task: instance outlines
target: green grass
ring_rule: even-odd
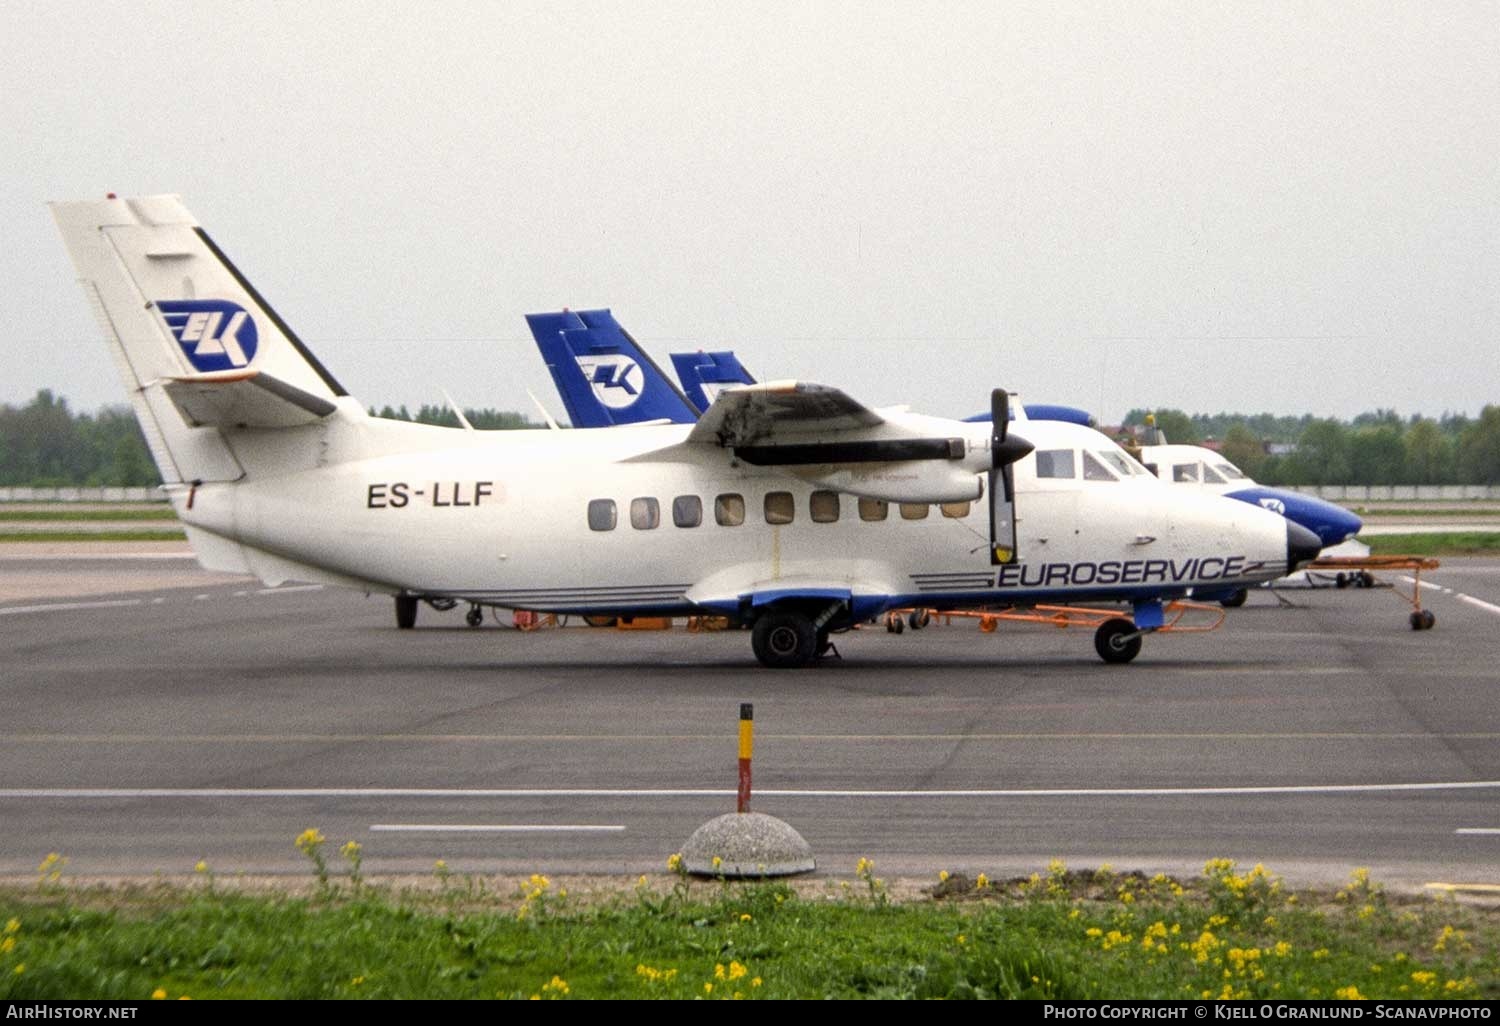
[[[173,521],[177,519],[174,511],[170,506],[164,505],[159,508],[148,509],[138,508],[121,509],[47,510],[30,511],[14,509],[0,510],[0,522],[50,522],[73,521],[105,522],[116,521]]]
[[[662,877],[584,904],[542,877],[498,892],[483,879],[449,876],[426,887],[351,886],[346,879],[299,895],[224,888],[205,874],[193,884],[80,888],[56,884],[0,889],[0,917],[14,943],[0,953],[0,999],[78,998],[141,999],[160,989],[170,998],[530,998],[1062,998],[1339,997],[1351,986],[1368,998],[1500,997],[1500,914],[1430,899],[1394,899],[1357,877],[1339,894],[1287,894],[1271,875],[1222,863],[1184,888],[1166,877],[1068,872],[1058,864],[1046,875],[982,887],[956,876],[916,900],[893,904],[875,879],[809,885],[692,883]]]
[[[1360,537],[1360,541],[1369,545],[1373,555],[1406,554],[1424,556],[1463,555],[1500,555],[1500,532],[1455,531],[1449,532],[1379,535]]]
[[[1456,501],[1446,508],[1437,509],[1420,507],[1371,507],[1355,505],[1348,507],[1350,511],[1362,517],[1377,520],[1383,517],[1449,517],[1458,518],[1472,516],[1492,517],[1500,516],[1500,507],[1484,505],[1476,505],[1472,507],[1460,506]]]
[[[141,529],[137,530],[103,531],[97,532],[61,531],[33,532],[0,531],[0,543],[17,542],[108,542],[131,541],[176,541],[185,540],[186,536],[182,530],[159,530]]]

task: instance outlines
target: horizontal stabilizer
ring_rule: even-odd
[[[312,424],[336,410],[334,403],[260,371],[245,369],[166,378],[162,387],[189,425],[225,428],[287,428]]]

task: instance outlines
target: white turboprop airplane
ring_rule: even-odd
[[[806,666],[828,649],[828,635],[900,606],[967,608],[1087,600],[1135,601],[1135,617],[1109,620],[1095,637],[1105,661],[1128,662],[1162,620],[1161,600],[1195,588],[1228,587],[1276,578],[1317,553],[1318,539],[1268,510],[1211,496],[1186,497],[1155,482],[1104,436],[1073,424],[1027,422],[1031,442],[1010,434],[1006,395],[992,393],[993,426],[868,409],[834,388],[782,381],[724,391],[697,423],[593,430],[474,432],[372,418],[338,384],[173,196],[110,198],[51,207],[125,381],[165,487],[201,564],[212,569],[253,573],[271,585],[293,579],[394,595],[398,626],[413,627],[419,599],[459,599],[502,607],[615,615],[719,614],[753,627],[753,650],[768,667]]]

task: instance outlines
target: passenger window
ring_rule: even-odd
[[[597,499],[589,501],[587,509],[588,524],[591,530],[601,532],[613,530],[616,526],[617,516],[616,504],[613,500],[605,499]]]
[[[764,514],[766,523],[774,525],[790,524],[794,521],[795,511],[794,498],[790,492],[779,491],[766,493],[764,501]]]
[[[699,526],[702,521],[702,503],[700,497],[693,495],[677,496],[673,501],[672,511],[674,526],[681,528],[691,528]]]
[[[1174,482],[1198,482],[1198,464],[1180,464],[1173,466],[1173,478]]]
[[[722,526],[739,526],[744,523],[746,510],[744,499],[742,495],[734,493],[728,493],[717,496],[715,500],[715,515],[716,523]]]
[[[911,521],[922,520],[928,517],[930,510],[928,504],[900,503],[899,509],[902,519]]]
[[[811,493],[810,502],[810,513],[813,521],[819,523],[830,523],[838,521],[840,514],[840,505],[838,493],[826,490],[818,490]]]
[[[1088,481],[1117,481],[1118,479],[1105,468],[1103,464],[1086,451],[1082,453],[1083,473],[1084,479]]]
[[[1075,477],[1074,451],[1069,449],[1040,451],[1036,453],[1037,478],[1070,479]]]
[[[639,530],[649,530],[657,528],[660,523],[660,510],[658,500],[650,497],[632,499],[630,509],[631,526]]]
[[[971,506],[970,502],[947,503],[943,504],[939,507],[941,512],[944,517],[953,518],[961,518],[965,517],[969,514]]]
[[[864,521],[873,522],[883,521],[888,518],[889,503],[885,500],[861,497],[858,501],[858,508],[860,519]]]

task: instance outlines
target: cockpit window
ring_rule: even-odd
[[[1133,467],[1133,462],[1121,453],[1107,450],[1096,453],[1100,458],[1119,472],[1120,476],[1127,478],[1143,471],[1137,463]]]
[[[1118,479],[1091,453],[1084,451],[1082,454],[1083,474],[1084,479],[1090,481],[1117,481]]]
[[[1216,465],[1217,471],[1229,480],[1242,480],[1246,479],[1246,475],[1231,463],[1224,462]]]
[[[1177,464],[1173,466],[1173,482],[1192,482],[1196,483],[1199,479],[1198,474],[1198,463],[1189,463],[1187,464]]]
[[[1225,479],[1219,474],[1215,470],[1212,466],[1204,463],[1203,468],[1204,481],[1207,483],[1221,484],[1226,483]]]
[[[1040,478],[1071,479],[1075,477],[1074,451],[1069,449],[1043,450],[1036,452],[1036,476]]]

